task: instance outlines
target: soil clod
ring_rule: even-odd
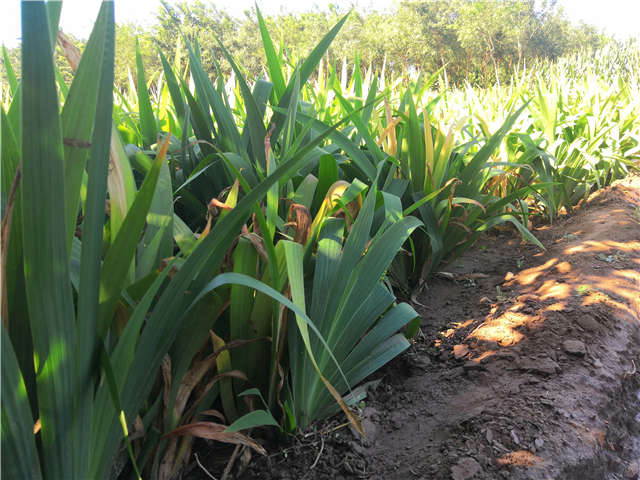
[[[571,355],[580,356],[584,356],[586,353],[586,348],[584,343],[580,341],[576,340],[565,340],[563,343],[563,350],[567,353]]]
[[[453,480],[465,480],[472,479],[475,475],[481,471],[481,467],[476,460],[470,457],[467,457],[460,460],[456,465],[451,468],[451,475]]]

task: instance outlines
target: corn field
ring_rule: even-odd
[[[241,62],[221,47],[234,74],[210,76],[202,67],[200,44],[179,38],[175,59],[158,52],[164,71],[156,78],[146,76],[140,53],[132,64],[128,90],[113,89],[114,35],[113,2],[104,2],[82,55],[58,30],[59,2],[23,2],[22,74],[17,79],[5,50],[4,65],[10,82],[2,87],[2,469],[8,478],[107,478],[129,468],[139,478],[174,478],[190,456],[194,436],[248,447],[259,454],[266,453],[252,432],[265,427],[284,437],[340,411],[360,430],[357,405],[367,394],[361,382],[409,347],[420,322],[410,300],[439,271],[470,248],[487,230],[507,227],[526,241],[545,249],[531,231],[532,221],[549,222],[573,212],[592,193],[640,167],[640,92],[638,51],[603,51],[594,57],[573,56],[521,68],[508,84],[482,89],[469,85],[449,89],[445,69],[402,76],[356,64],[337,67],[326,62],[325,53],[347,18],[337,23],[305,58],[291,59],[275,44],[258,9],[258,20],[267,63],[262,78],[245,78]],[[52,55],[57,42],[75,73],[69,85],[58,74]]]

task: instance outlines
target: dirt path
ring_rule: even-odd
[[[483,479],[637,479],[640,459],[640,371],[640,255],[640,180],[636,179],[593,196],[587,209],[536,232],[548,249],[542,254],[501,237],[488,238],[450,270],[456,281],[437,280],[421,298],[425,339],[388,376],[392,388],[364,411],[376,438],[368,452],[366,478]]]
[[[291,446],[250,465],[241,478],[322,479],[360,478],[375,479],[608,479],[637,479],[640,466],[640,179],[636,178],[597,193],[579,213],[537,230],[536,234],[547,247],[546,253],[522,244],[508,232],[484,238],[475,248],[448,269],[450,274],[434,279],[419,298],[423,320],[420,338],[411,349],[375,377],[382,381],[372,390],[361,411],[367,436],[362,440],[336,418],[297,438]]]

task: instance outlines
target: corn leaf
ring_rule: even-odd
[[[157,139],[158,130],[155,117],[154,117],[145,76],[144,66],[138,40],[136,38],[136,58],[137,80],[137,84],[138,106],[140,114],[140,127],[142,135],[143,143],[147,148],[156,143]]]
[[[72,478],[74,474],[72,434],[73,430],[73,391],[76,381],[74,373],[75,319],[68,267],[68,253],[65,230],[65,213],[62,137],[58,105],[49,21],[44,2],[22,2],[22,131],[30,133],[22,137],[22,214],[24,230],[30,234],[23,236],[25,279],[28,305],[36,362],[37,384],[44,468],[52,478]]]
[[[103,337],[109,328],[121,291],[123,281],[126,277],[138,243],[154,195],[160,172],[164,164],[164,153],[168,144],[165,143],[153,162],[152,167],[146,177],[115,239],[108,250],[104,260],[101,275],[100,304],[98,326],[98,336]]]
[[[97,63],[93,73],[99,79],[89,160],[87,164],[87,174],[88,178],[82,229],[82,245],[80,263],[80,286],[78,292],[77,313],[78,317],[77,338],[82,340],[77,343],[77,383],[74,402],[75,423],[73,435],[74,447],[72,455],[74,462],[74,471],[76,478],[85,475],[88,463],[90,429],[85,426],[90,423],[92,410],[94,387],[92,380],[94,374],[97,351],[96,336],[99,313],[101,258],[112,126],[114,63],[115,33],[114,6],[112,2],[103,2],[94,29],[93,40],[102,47],[84,54],[97,56],[82,57]]]
[[[2,359],[1,372],[2,406],[1,418],[2,432],[2,470],[6,478],[21,478],[38,479],[42,478],[33,429],[33,421],[25,386],[20,371],[17,359],[5,328],[0,326],[2,341]]]
[[[5,46],[3,44],[2,49],[4,66],[7,77],[8,82],[11,96],[15,96],[17,92],[18,86],[18,81],[14,70],[9,57],[8,52]]]
[[[277,104],[284,93],[286,88],[284,77],[282,71],[282,64],[274,46],[261,12],[256,2],[256,13],[261,36],[269,71],[269,75],[274,87],[273,93],[274,97],[272,103]]]

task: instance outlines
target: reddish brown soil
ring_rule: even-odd
[[[513,238],[509,231],[483,238],[473,250],[447,268],[449,274],[437,276],[418,298],[421,305],[416,306],[423,319],[419,337],[411,349],[374,377],[382,380],[371,392],[361,413],[367,436],[362,440],[337,417],[296,438],[290,446],[250,463],[241,478],[320,479],[360,478],[375,479],[608,479],[638,479],[640,458],[640,181],[637,177],[596,193],[582,210],[534,232],[547,248],[544,253]]]

